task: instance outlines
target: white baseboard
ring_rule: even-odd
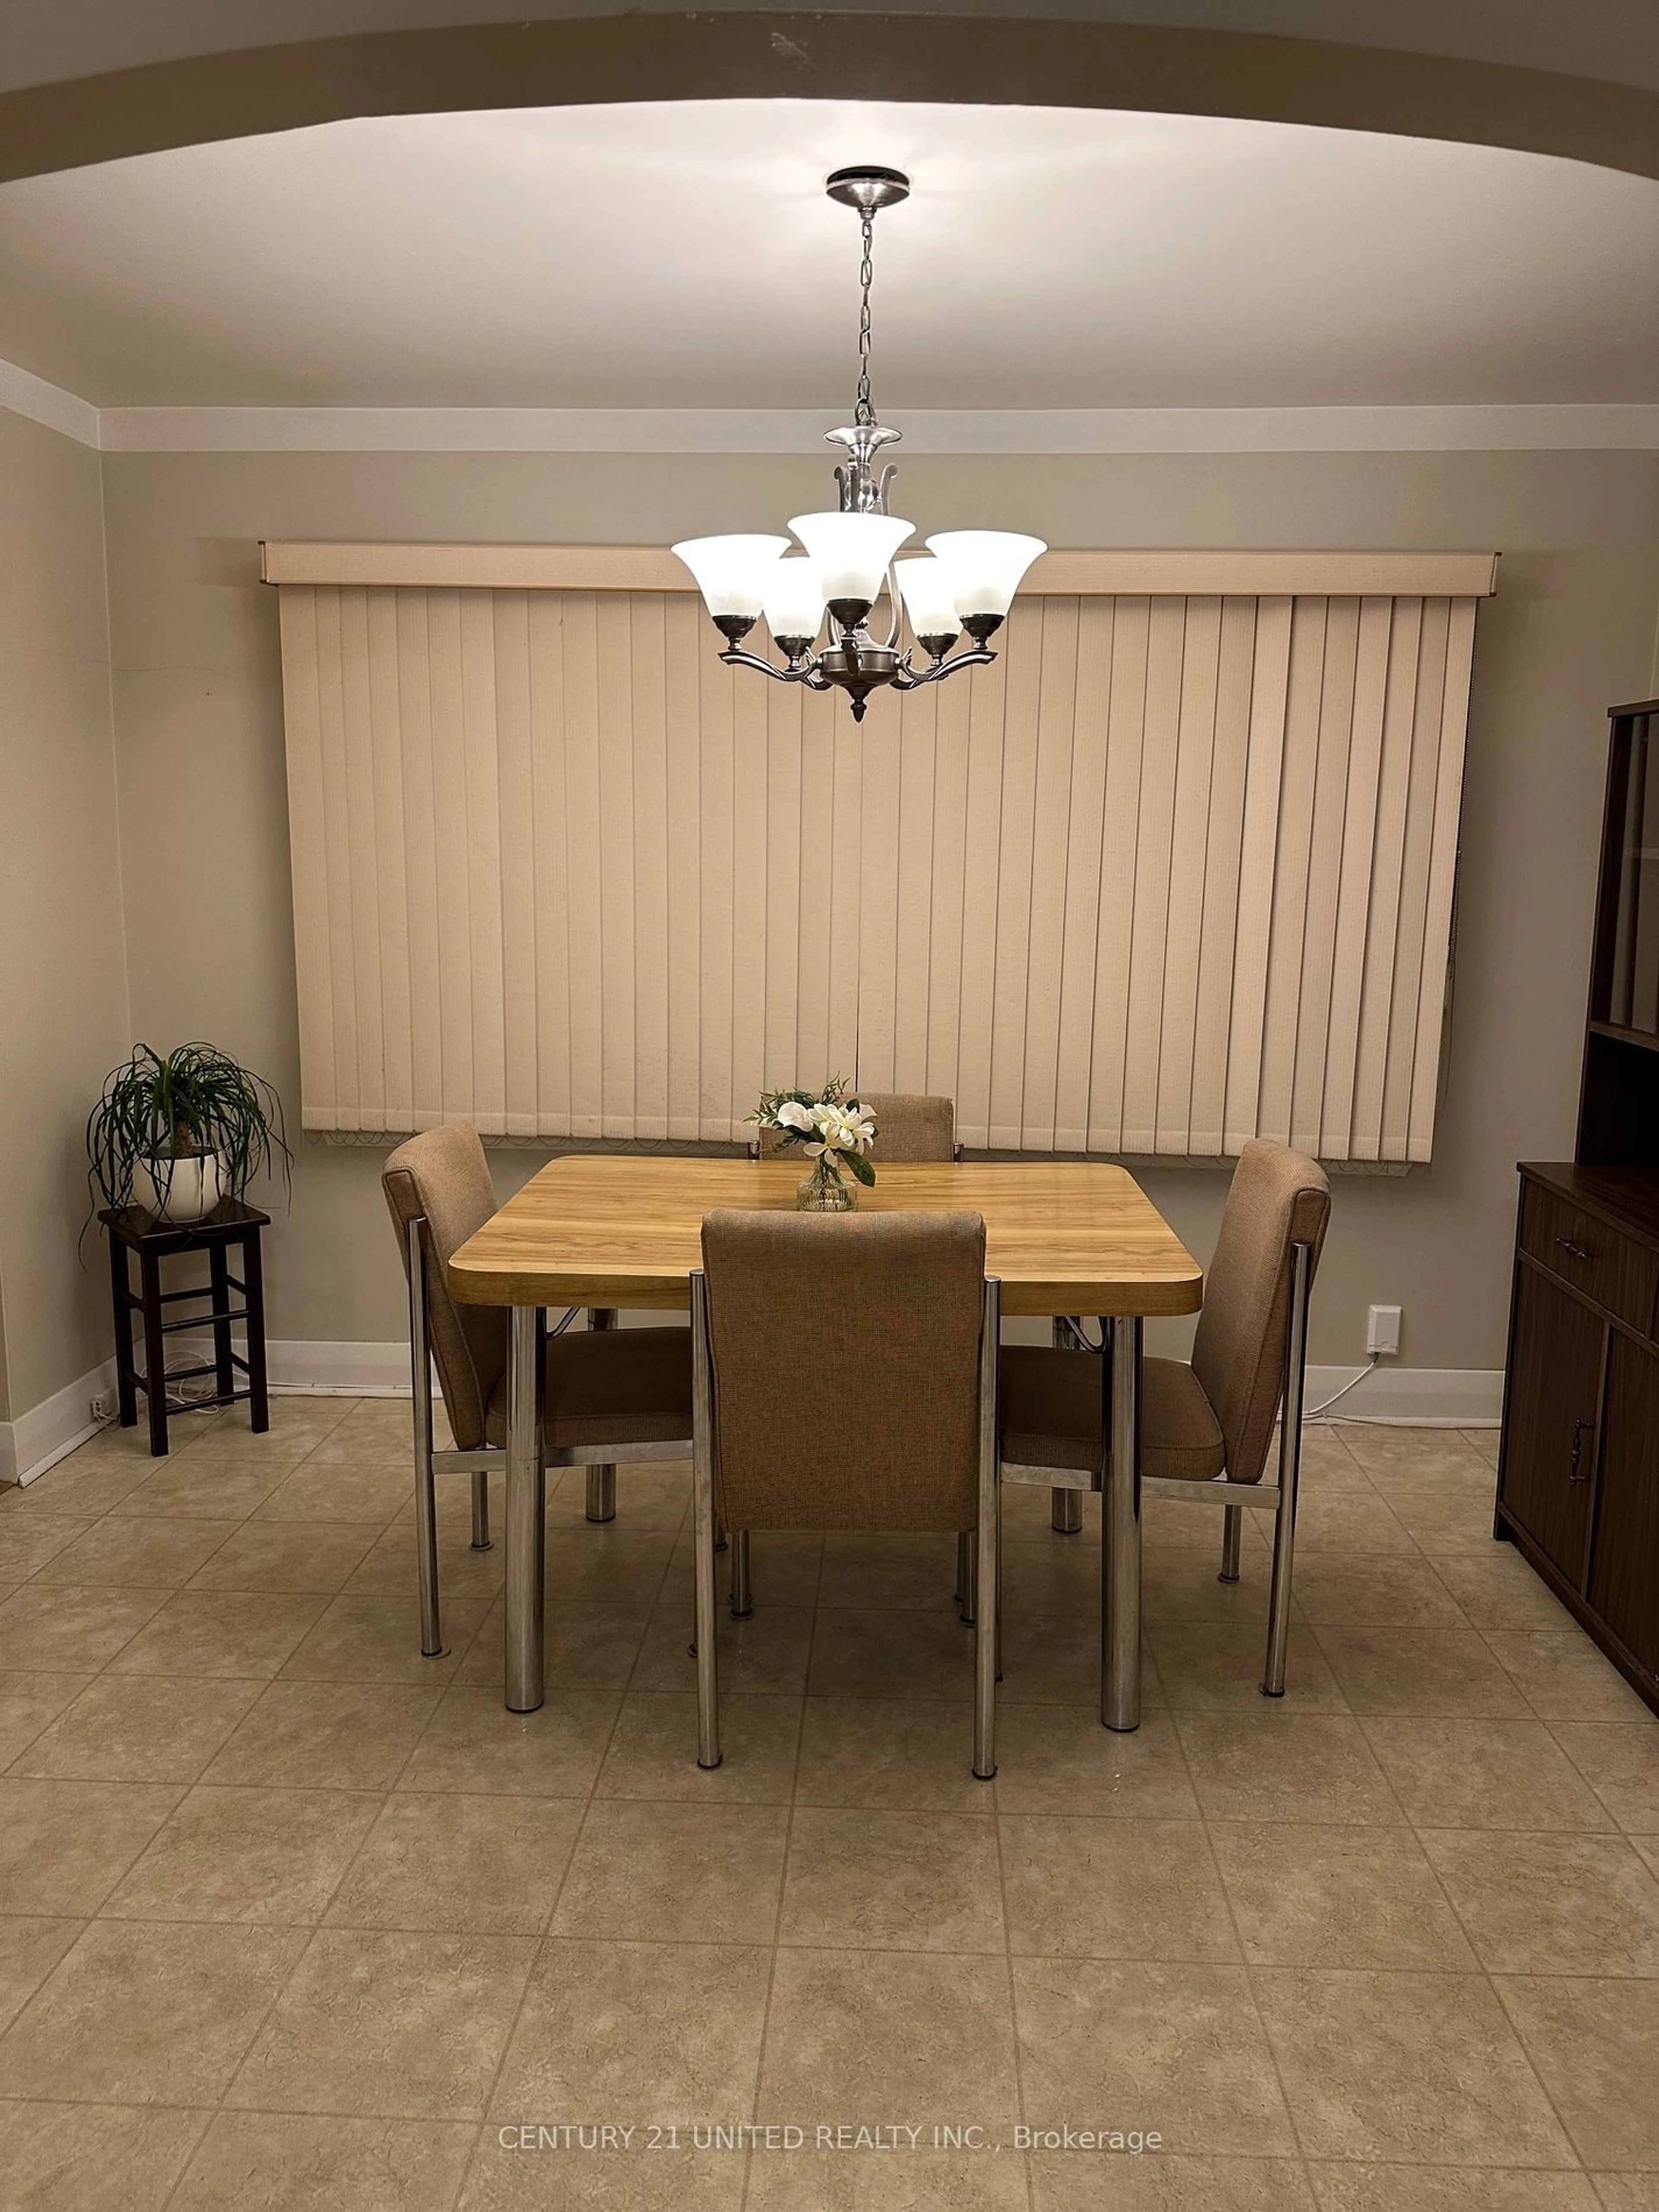
[[[1353,1384],[1323,1418],[1332,1422],[1347,1421],[1435,1427],[1481,1427],[1498,1425],[1502,1414],[1503,1370],[1449,1370],[1395,1367],[1380,1364],[1367,1371],[1364,1368],[1309,1365],[1305,1395],[1310,1407],[1318,1407],[1348,1384]]]
[[[1501,1414],[1503,1370],[1395,1368],[1379,1364],[1333,1407],[1329,1419],[1435,1426],[1495,1426]],[[273,1389],[399,1397],[410,1392],[406,1343],[294,1341],[271,1343],[269,1361]],[[1307,1401],[1316,1407],[1364,1370],[1355,1367],[1310,1366],[1307,1377]],[[643,1313],[622,1316],[623,1323],[663,1324],[665,1316]],[[1010,1340],[1020,1332],[1010,1327]]]
[[[101,1425],[91,1415],[93,1398],[114,1388],[114,1363],[112,1358],[9,1423],[0,1423],[0,1482],[26,1484],[39,1476],[94,1434]]]
[[[297,1340],[270,1340],[266,1346],[270,1386],[276,1393],[406,1397],[410,1395],[410,1352],[407,1341]]]
[[[1503,1370],[1377,1367],[1339,1400],[1325,1419],[1444,1427],[1496,1426],[1501,1415]],[[273,1340],[267,1346],[270,1389],[276,1394],[404,1397],[410,1394],[406,1342]],[[106,1361],[17,1419],[0,1425],[0,1481],[29,1482],[94,1433],[100,1425],[89,1417],[92,1398],[113,1388],[113,1362]],[[1364,1370],[1310,1365],[1307,1376],[1307,1402],[1316,1408]],[[623,1316],[623,1322],[662,1323],[662,1315]],[[195,1340],[185,1339],[179,1346],[180,1356]],[[195,1356],[208,1356],[206,1339]]]

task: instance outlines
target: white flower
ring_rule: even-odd
[[[805,1147],[810,1157],[821,1158],[827,1154],[851,1151],[857,1148],[852,1125],[844,1110],[835,1103],[819,1103],[807,1110],[816,1139]]]
[[[780,1103],[775,1110],[775,1126],[804,1132],[812,1127],[811,1110],[794,1101],[787,1099]]]

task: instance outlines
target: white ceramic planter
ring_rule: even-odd
[[[208,1153],[156,1162],[154,1166],[140,1162],[134,1170],[133,1203],[160,1218],[182,1223],[198,1221],[215,1208],[223,1194],[221,1164],[218,1154]]]

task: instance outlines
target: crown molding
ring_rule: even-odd
[[[998,455],[1508,450],[1659,450],[1659,404],[1492,406],[908,411],[901,417],[907,450],[915,454]],[[539,452],[582,453],[811,454],[822,445],[825,416],[802,410],[457,409],[114,409],[102,410],[100,443],[110,452]]]
[[[46,427],[95,449],[100,444],[99,410],[80,397],[4,360],[0,360],[0,407]]]
[[[98,407],[70,391],[0,359],[0,405],[95,448],[112,453],[369,452],[809,455],[823,444],[825,414],[805,410],[637,409]],[[1601,450],[1659,452],[1659,404],[1571,403],[1506,405],[910,410],[901,417],[908,452],[922,455],[1032,455]]]

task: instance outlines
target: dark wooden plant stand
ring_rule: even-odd
[[[167,1455],[168,1413],[217,1408],[246,1400],[250,1404],[252,1429],[258,1433],[270,1428],[260,1237],[270,1217],[236,1200],[224,1200],[204,1219],[189,1224],[164,1222],[137,1207],[100,1212],[109,1237],[120,1425],[136,1425],[139,1390],[146,1395],[151,1455]],[[167,1334],[212,1328],[214,1358],[168,1374],[164,1356]],[[210,1284],[165,1292],[161,1286],[161,1263],[166,1258],[201,1251],[209,1255]],[[169,1385],[206,1374],[216,1377],[213,1396],[168,1401]],[[133,1313],[142,1316],[145,1365],[142,1375],[134,1365]],[[166,1306],[206,1300],[209,1310],[172,1319],[163,1317]],[[245,1323],[245,1356],[233,1349],[232,1326]],[[228,1249],[240,1245],[240,1279],[229,1273]],[[130,1260],[137,1257],[140,1288],[132,1291]],[[231,1292],[241,1293],[243,1305],[231,1305]]]

